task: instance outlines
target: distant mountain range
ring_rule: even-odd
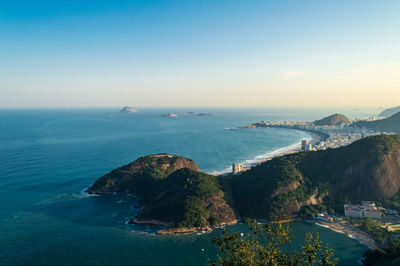
[[[352,124],[352,126],[363,128],[367,128],[375,131],[382,132],[400,133],[400,112],[399,112],[389,117],[380,120],[372,121],[359,121]]]
[[[400,106],[395,107],[386,109],[379,114],[379,116],[384,117],[388,117],[393,115],[399,112],[400,112]]]
[[[317,121],[313,122],[314,125],[319,126],[329,126],[342,124],[346,124],[350,123],[350,120],[345,116],[341,114],[335,114],[330,116],[329,116]]]

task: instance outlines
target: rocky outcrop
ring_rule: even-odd
[[[400,148],[398,145],[392,149],[388,155],[384,157],[383,161],[376,169],[373,175],[375,177],[376,191],[376,198],[389,199],[398,192],[400,188]]]
[[[271,198],[277,197],[278,196],[282,194],[286,194],[297,189],[303,182],[303,178],[301,177],[299,177],[298,180],[295,180],[286,185],[282,186],[279,186],[271,196]]]

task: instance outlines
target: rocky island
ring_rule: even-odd
[[[196,114],[196,116],[211,116],[211,114],[209,113],[200,113]]]
[[[169,114],[164,114],[163,117],[178,117],[179,115],[175,113],[167,113]]]
[[[138,110],[132,107],[126,106],[124,108],[120,110],[120,113],[137,113],[138,111]]]

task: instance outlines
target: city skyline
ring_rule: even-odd
[[[396,1],[337,1],[333,2],[307,1],[172,1],[57,1],[7,1],[0,2],[0,108],[41,107],[99,107],[131,105],[136,107],[201,106],[241,107],[331,106],[375,106],[388,107],[400,104],[400,36],[397,31],[400,27],[400,2]]]

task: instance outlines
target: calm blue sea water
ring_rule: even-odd
[[[276,109],[201,109],[143,109],[137,114],[118,114],[115,109],[70,110],[0,110],[0,265],[202,265],[206,263],[208,257],[214,257],[217,251],[210,242],[221,230],[202,235],[158,236],[151,234],[157,227],[126,225],[128,219],[139,212],[133,207],[137,199],[114,196],[88,196],[81,191],[102,175],[115,168],[146,154],[166,152],[180,155],[194,159],[202,170],[210,173],[227,169],[233,162],[243,162],[298,142],[308,135],[298,131],[278,129],[235,129],[239,126],[258,121],[311,120],[333,113],[327,109],[314,110]],[[315,225],[304,223],[294,223],[294,235],[302,239],[307,231],[319,232],[323,241],[329,243],[343,264],[353,264],[357,262],[366,248],[355,240]],[[176,118],[163,118],[162,114],[172,112],[182,113],[186,111],[205,112],[212,113],[212,116],[184,116]],[[344,110],[351,116],[369,114],[358,110]],[[244,225],[234,225],[229,230],[244,230]],[[293,248],[300,244],[297,239],[293,244]]]

